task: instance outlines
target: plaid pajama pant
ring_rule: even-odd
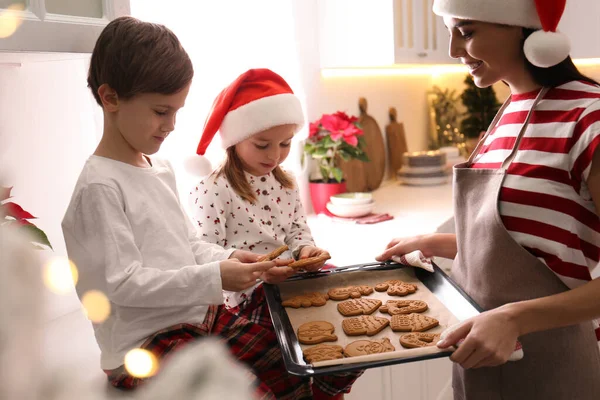
[[[275,335],[262,287],[258,287],[254,292],[251,298],[243,304],[241,308],[227,309],[223,306],[210,306],[202,325],[179,324],[160,331],[146,340],[141,347],[151,352],[160,360],[168,359],[169,354],[182,348],[188,343],[210,335],[221,338],[226,344],[233,356],[250,368],[255,383],[257,399],[299,400],[312,399],[314,389],[326,395],[333,397],[341,393],[348,393],[355,380],[364,372],[362,371],[315,377],[312,382],[307,378],[302,378],[288,374],[283,361],[280,348]],[[122,366],[113,370],[105,370],[111,385],[117,388],[128,390],[134,389],[147,379],[133,378]]]

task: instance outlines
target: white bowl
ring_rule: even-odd
[[[371,203],[373,202],[372,193],[367,193],[356,192],[354,193],[343,193],[331,196],[330,201],[335,205],[361,205]]]
[[[329,212],[336,216],[348,218],[352,218],[364,216],[372,213],[376,204],[372,201],[371,203],[354,205],[346,205],[334,204],[331,202],[327,203],[326,207]]]

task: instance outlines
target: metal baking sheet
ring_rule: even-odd
[[[359,282],[378,280],[401,279],[411,281],[420,287],[421,295],[411,295],[407,297],[392,297],[377,292],[367,298],[380,298],[384,295],[389,299],[420,299],[426,294],[435,298],[432,305],[439,313],[448,312],[440,321],[440,327],[427,332],[440,332],[450,323],[467,319],[480,313],[480,307],[453,282],[450,277],[435,264],[433,273],[421,269],[390,262],[380,263],[362,264],[325,270],[315,273],[298,274],[278,285],[265,284],[264,288],[274,327],[280,344],[285,365],[290,373],[299,376],[315,376],[417,361],[450,356],[450,352],[435,348],[417,349],[402,349],[398,341],[394,340],[392,344],[404,353],[400,359],[396,353],[388,353],[348,358],[338,361],[326,361],[311,365],[304,360],[302,350],[305,346],[298,342],[295,329],[285,308],[281,304],[282,299],[304,292],[318,291],[325,292],[331,288],[339,286],[340,282],[351,284],[358,279]],[[305,313],[306,321],[315,320],[310,318],[311,309],[318,313],[321,307],[310,308],[288,309],[298,325],[298,313]],[[371,337],[364,336],[346,337],[346,342],[363,339],[377,340],[382,334]],[[335,324],[338,337],[345,336],[339,324]],[[330,300],[325,307],[336,307],[338,302]],[[330,342],[329,344],[345,345],[344,343]],[[387,316],[377,311],[374,315]],[[339,323],[345,317],[338,315]],[[394,337],[399,337],[400,333],[393,333]]]

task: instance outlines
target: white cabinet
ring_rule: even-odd
[[[433,0],[394,0],[394,38],[395,62],[399,64],[406,63],[422,63],[429,64],[452,63],[457,62],[448,55],[449,39],[448,32],[444,25],[442,18],[434,14],[432,10]]]
[[[394,64],[421,63],[427,64],[456,62],[448,56],[448,35],[441,18],[434,15],[432,11],[433,0],[318,0],[318,20],[321,68],[350,67],[367,67],[388,66]]]
[[[91,53],[99,34],[109,21],[119,16],[128,15],[130,11],[129,0],[0,0],[0,51]]]
[[[571,43],[571,54],[572,58],[600,58],[600,0],[577,0],[567,2],[564,14],[559,25],[559,30],[566,34],[569,38]]]

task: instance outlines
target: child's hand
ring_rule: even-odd
[[[243,263],[236,259],[228,259],[220,262],[220,267],[222,284],[222,288],[225,290],[237,292],[242,291],[251,287],[255,284],[257,279],[265,272],[275,267],[277,264],[271,261],[256,263]]]
[[[237,259],[243,263],[254,263],[258,262],[258,259],[264,255],[262,254],[258,254],[251,252],[243,250],[236,250],[230,255],[229,259]],[[278,259],[272,260],[278,267],[282,266],[286,266],[295,260],[291,259]]]
[[[299,255],[299,260],[307,258],[320,256],[322,255],[326,255],[330,256],[328,252],[322,249],[312,246],[305,246],[301,248]],[[306,271],[311,272],[317,271],[325,265],[325,260],[323,262],[306,267]]]
[[[236,250],[230,255],[229,259],[237,259],[243,263],[254,263],[258,262],[258,258],[262,255],[248,251],[244,250]]]
[[[296,271],[292,268],[285,266],[279,266],[270,269],[264,272],[260,277],[264,282],[274,284],[282,282],[291,276],[295,274]],[[288,264],[294,260],[280,260],[288,263]],[[278,259],[274,261],[279,261]]]

